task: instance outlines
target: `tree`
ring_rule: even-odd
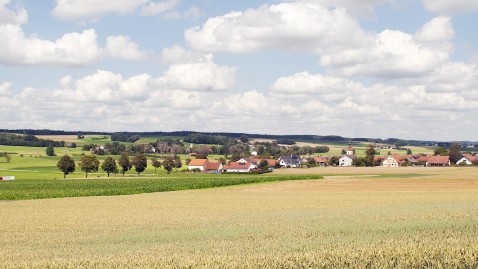
[[[243,143],[245,143],[249,142],[249,140],[247,136],[245,135],[241,135],[240,137],[240,141]]]
[[[130,160],[129,159],[128,154],[125,152],[124,151],[121,155],[121,156],[118,161],[119,166],[121,167],[121,171],[124,178],[125,172],[126,172],[132,168],[132,164]]]
[[[375,149],[374,145],[370,144],[369,143],[367,150],[365,152],[365,157],[367,160],[365,162],[367,166],[369,166],[373,165],[374,161],[374,158],[378,153]]]
[[[217,160],[223,165],[226,165],[227,161],[225,158],[221,157]]]
[[[132,165],[133,164],[138,175],[146,169],[147,165],[147,161],[146,156],[142,153],[138,153],[133,157],[132,161]]]
[[[152,165],[155,169],[155,173],[157,172],[157,168],[160,168],[161,166],[161,162],[158,161],[157,158],[152,158],[151,161]]]
[[[312,167],[316,167],[317,165],[317,161],[313,158],[309,158],[308,157],[307,162],[306,164],[308,168]]]
[[[168,157],[164,160],[162,164],[163,168],[167,171],[168,174],[170,174],[172,170],[175,166],[175,164],[174,159],[170,156]]]
[[[49,156],[56,156],[55,151],[54,153],[54,148],[53,144],[49,144],[47,147],[46,151],[46,155]]]
[[[11,159],[11,156],[8,154],[5,155],[6,161],[8,163],[10,163]]]
[[[65,179],[67,174],[73,173],[75,170],[75,163],[72,158],[67,155],[65,155],[58,161],[57,166],[61,172],[62,171],[64,175],[64,179]]]
[[[99,167],[99,162],[95,155],[85,155],[81,157],[79,165],[80,165],[82,171],[86,173],[86,178],[88,177],[88,173],[95,172],[97,172]]]
[[[411,155],[412,153],[411,149],[407,149],[407,155]]]
[[[267,160],[264,159],[260,161],[258,168],[262,171],[267,171],[269,168],[269,164]]]
[[[448,154],[450,157],[450,161],[453,163],[455,163],[462,158],[461,147],[456,143],[452,143],[449,149]]]
[[[182,167],[182,163],[180,157],[179,159],[179,155],[178,157],[174,159],[174,165],[176,169],[176,170]]]
[[[448,156],[448,151],[446,149],[442,147],[439,147],[434,150],[434,155],[444,156]]]
[[[329,161],[329,165],[331,166],[335,166],[339,165],[339,158],[336,156],[334,156],[330,158]]]
[[[118,172],[118,168],[115,160],[111,157],[107,157],[101,165],[101,169],[107,173],[108,177],[110,176],[110,173],[116,173]]]

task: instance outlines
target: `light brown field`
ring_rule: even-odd
[[[76,135],[38,135],[36,137],[41,138],[39,139],[44,139],[56,141],[64,141],[67,143],[77,143],[78,141],[78,139]]]
[[[329,174],[325,180],[272,183],[214,189],[108,197],[91,197],[22,201],[0,203],[0,268],[367,268],[478,268],[478,168],[456,168],[432,169],[318,168],[299,170],[285,170],[280,173],[299,172]]]

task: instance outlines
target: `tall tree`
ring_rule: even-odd
[[[63,155],[65,156],[61,157],[57,164],[57,168],[58,167],[60,171],[62,171],[64,175],[64,179],[65,179],[67,174],[73,173],[75,170],[75,163],[71,157],[67,155]]]
[[[448,154],[450,157],[450,161],[453,163],[455,163],[462,158],[462,154],[460,145],[456,143],[452,143],[449,149]]]
[[[127,153],[125,152],[124,151],[121,155],[121,156],[118,161],[119,166],[121,167],[121,171],[124,178],[125,172],[126,172],[132,168],[132,164]]]
[[[163,168],[167,171],[168,174],[170,174],[172,170],[175,166],[175,162],[173,157],[170,156],[168,157],[164,160],[162,164]]]
[[[111,157],[107,157],[101,165],[101,169],[107,173],[108,177],[110,176],[110,173],[116,173],[118,172],[118,168],[115,160]]]
[[[88,177],[88,173],[95,172],[97,172],[99,167],[99,162],[96,156],[94,155],[85,155],[81,157],[79,165],[80,165],[82,171],[85,172],[86,176],[86,178]]]
[[[365,152],[365,161],[364,159],[365,166],[372,166],[374,163],[374,158],[378,153],[375,149],[374,145],[370,144],[369,144],[367,149]]]
[[[151,161],[152,165],[155,169],[155,173],[157,172],[157,168],[160,168],[161,166],[161,162],[156,159],[158,158],[152,158]]]
[[[138,153],[133,157],[132,162],[133,166],[134,166],[136,171],[138,174],[138,175],[146,169],[147,165],[147,159],[144,153]]]
[[[174,159],[174,165],[176,169],[176,170],[182,167],[182,162],[179,156],[176,156],[178,157]]]
[[[54,153],[54,148],[53,144],[49,144],[46,149],[46,155],[49,156],[56,156],[55,151]]]
[[[448,152],[445,148],[441,147],[439,147],[435,149],[434,152],[435,155],[444,156],[448,156]]]

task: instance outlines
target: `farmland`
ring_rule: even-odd
[[[475,168],[403,168],[392,169],[370,168],[317,168],[281,171],[325,175],[325,180],[308,180],[279,182],[222,188],[117,196],[87,197],[0,202],[0,246],[0,268],[191,268],[299,268],[478,268],[478,246],[475,241],[478,236],[478,185]]]

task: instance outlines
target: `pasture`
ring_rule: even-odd
[[[478,268],[478,182],[476,168],[317,168],[280,170],[280,173],[305,173],[326,175],[324,180],[289,181],[208,189],[118,196],[86,197],[0,202],[0,268]]]

